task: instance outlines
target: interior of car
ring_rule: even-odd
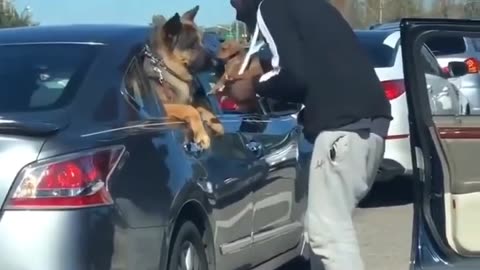
[[[480,256],[480,236],[478,232],[480,202],[480,168],[476,159],[471,154],[480,152],[480,116],[461,114],[457,112],[444,110],[441,114],[433,114],[434,107],[430,109],[434,126],[429,129],[436,152],[440,153],[438,161],[442,168],[441,173],[432,175],[432,195],[428,212],[435,223],[437,229],[444,233],[446,244],[459,255],[466,256]],[[440,32],[435,34],[435,38],[453,34]],[[436,181],[443,178],[443,186],[435,186]],[[425,69],[425,75],[429,69]],[[443,201],[438,199],[443,197]]]

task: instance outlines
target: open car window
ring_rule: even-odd
[[[221,92],[214,94],[209,94],[210,101],[215,104],[220,114],[229,115],[256,114],[265,114],[265,111],[262,107],[260,100],[252,106],[247,107],[241,104],[237,103],[234,99],[230,98],[226,92]],[[205,92],[205,93],[209,93],[211,91],[221,75],[221,71],[217,72],[212,71],[208,72],[204,72],[197,74],[197,78],[200,85]]]
[[[153,118],[161,116],[161,112],[160,105],[158,97],[156,93],[148,82],[146,75],[141,67],[141,65],[137,57],[134,57],[128,67],[124,77],[124,88],[123,90],[128,102],[144,117],[147,118]]]

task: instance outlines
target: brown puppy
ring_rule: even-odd
[[[222,45],[217,55],[218,58],[225,62],[225,72],[213,88],[212,93],[225,92],[225,94],[235,99],[239,103],[240,107],[250,108],[255,100],[255,95],[254,90],[251,84],[252,81],[261,77],[264,72],[262,68],[258,56],[252,56],[246,69],[242,75],[238,74],[247,53],[245,48],[241,43],[231,40],[233,41],[225,41]]]
[[[199,5],[181,15],[176,14],[168,20],[161,16],[157,16],[153,22],[153,28],[150,40],[150,46],[145,51],[144,68],[157,92],[169,118],[186,122],[189,126],[193,135],[193,140],[203,148],[210,148],[210,137],[204,127],[203,122],[217,134],[223,134],[224,130],[222,125],[212,113],[198,104],[194,99],[193,72],[200,70],[206,65],[210,59],[201,44],[201,33],[195,23],[194,19],[199,9]]]

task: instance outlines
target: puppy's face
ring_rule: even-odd
[[[224,42],[223,42],[221,47],[217,54],[217,58],[221,59],[221,60],[225,61],[231,58],[240,52],[244,49],[240,43],[236,41],[226,41]]]
[[[177,13],[168,20],[163,23],[157,17],[157,22],[153,22],[156,24],[162,23],[162,26],[154,32],[153,40],[169,53],[175,56],[175,58],[192,72],[200,71],[208,62],[209,58],[207,53],[202,44],[202,33],[198,28],[194,21],[196,15],[199,9],[199,5],[186,12],[181,16]]]

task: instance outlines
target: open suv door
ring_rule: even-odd
[[[415,203],[412,250],[412,269],[480,269],[480,115],[462,115],[458,113],[432,114],[432,99],[429,94],[419,55],[422,47],[432,37],[458,36],[480,38],[480,21],[425,19],[404,19],[401,23],[402,46],[406,87],[410,122],[412,154],[414,169],[416,199]],[[463,66],[458,62],[449,63],[448,77],[462,76],[468,71],[468,67]],[[450,97],[446,96],[440,105],[447,106]]]

